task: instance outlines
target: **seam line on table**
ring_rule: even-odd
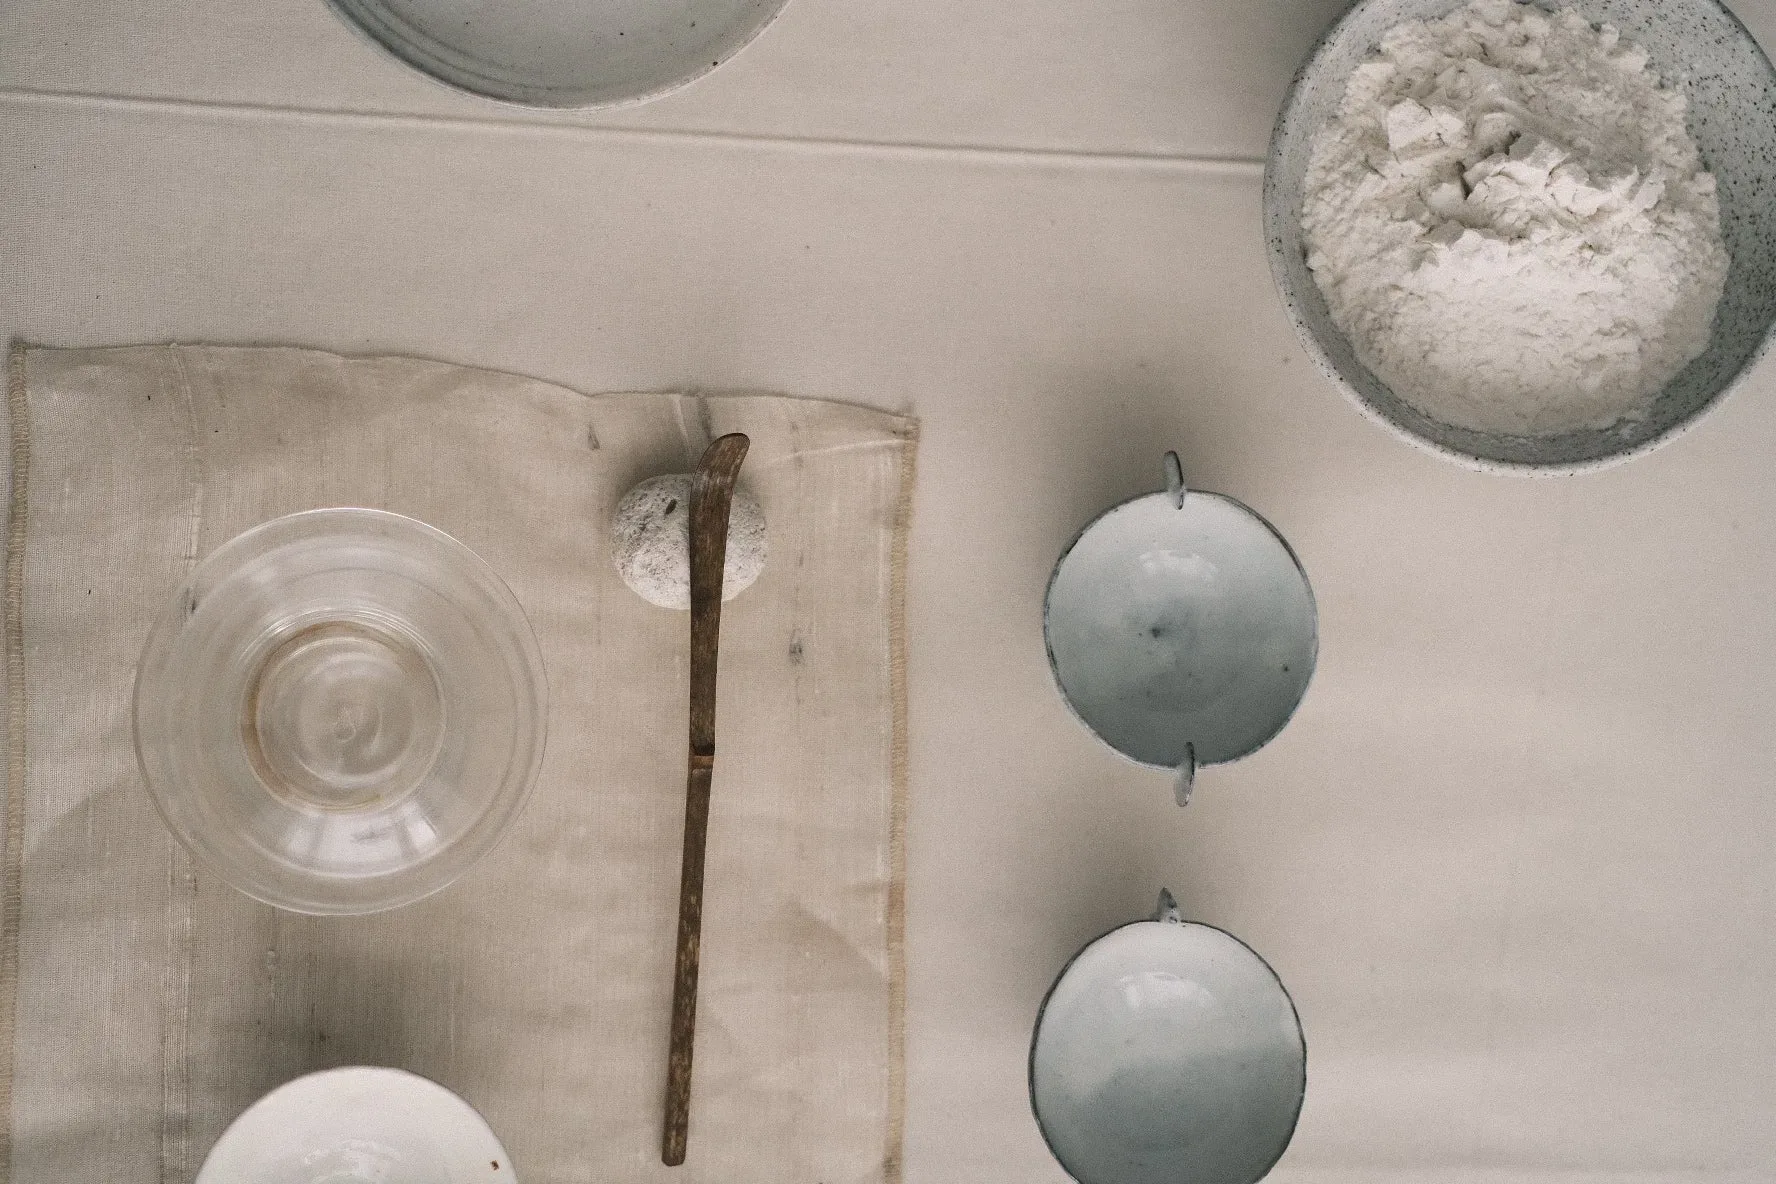
[[[0,87],[0,101],[104,109],[126,109],[184,114],[263,115],[304,122],[421,127],[442,130],[480,130],[520,134],[659,143],[683,142],[772,148],[781,150],[959,159],[981,162],[1033,162],[1060,165],[1110,167],[1247,176],[1261,173],[1265,162],[1255,157],[1199,155],[881,140],[835,137],[806,137],[684,129],[637,128],[399,112],[371,112],[284,105],[164,98],[93,92]]]

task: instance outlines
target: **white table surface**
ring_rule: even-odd
[[[1776,728],[1776,360],[1768,359],[1716,414],[1675,444],[1617,470],[1559,481],[1478,475],[1414,451],[1363,420],[1310,368],[1273,295],[1258,228],[1259,156],[1290,73],[1343,0],[796,1],[751,49],[683,93],[614,114],[538,115],[459,96],[409,73],[337,23],[319,0],[15,0],[0,10],[0,331],[59,346],[202,340],[401,352],[523,372],[584,389],[763,388],[912,410],[924,420],[911,582],[910,1184],[1064,1181],[1037,1134],[1024,1094],[1028,1029],[1048,981],[1077,946],[1174,889],[1188,915],[1231,929],[1269,958],[1296,997],[1310,1041],[1308,1102],[1278,1182],[1776,1181]],[[1188,811],[1173,806],[1166,777],[1124,764],[1072,721],[1050,686],[1038,615],[1048,567],[1071,534],[1111,501],[1158,486],[1162,449],[1178,448],[1192,483],[1236,495],[1272,519],[1301,554],[1319,596],[1323,639],[1318,675],[1295,722],[1256,757],[1204,773]],[[1776,46],[1776,0],[1733,0],[1759,39]]]

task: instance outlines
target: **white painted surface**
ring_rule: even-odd
[[[0,329],[52,345],[203,339],[411,353],[529,373],[587,390],[761,387],[914,410],[924,421],[913,553],[909,1184],[1060,1182],[1024,1098],[1028,1031],[1049,979],[1087,938],[1146,912],[1167,883],[1190,916],[1234,931],[1272,963],[1298,1001],[1309,1045],[1307,1102],[1294,1144],[1271,1179],[1285,1182],[1750,1181],[1776,1178],[1776,881],[1775,615],[1776,363],[1769,360],[1694,434],[1617,470],[1549,482],[1475,474],[1414,451],[1365,421],[1306,363],[1272,291],[1258,227],[1258,168],[1171,160],[1176,153],[1257,158],[1292,68],[1339,3],[863,4],[800,0],[736,62],[671,98],[605,119],[534,117],[462,98],[401,71],[309,0],[265,4],[19,0],[0,15]],[[1206,778],[1187,811],[1173,805],[1167,776],[1126,765],[1072,720],[1050,685],[1039,617],[1044,579],[1065,540],[1107,504],[1151,488],[1162,447],[1178,447],[1193,485],[1235,495],[1274,522],[1299,553],[1320,601],[1320,666],[1297,718],[1261,753]],[[1739,0],[1740,16],[1776,45],[1776,0]]]

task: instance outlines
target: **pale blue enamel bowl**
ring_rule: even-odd
[[[1086,946],[1066,967],[1050,990],[1037,1021],[1030,1056],[1030,1095],[1039,1128],[1056,1159],[1079,1184],[1252,1184],[1270,1172],[1290,1143],[1303,1103],[1306,1083],[1306,1045],[1294,1005],[1276,974],[1253,950],[1222,930],[1182,920],[1169,893],[1163,893],[1156,918],[1119,927]]]
[[[1137,763],[1177,771],[1178,800],[1187,801],[1197,767],[1240,759],[1262,747],[1288,722],[1307,689],[1317,658],[1317,610],[1305,572],[1281,535],[1258,514],[1224,495],[1184,489],[1175,454],[1167,454],[1169,491],[1134,498],[1103,513],[1075,538],[1056,565],[1045,597],[1044,632],[1053,675],[1063,697],[1080,720],[1108,745]]]

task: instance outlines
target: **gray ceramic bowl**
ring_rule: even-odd
[[[1044,1140],[1061,1164],[1079,1184],[1252,1184],[1267,1174],[1290,1143],[1302,1105],[1306,1082],[1306,1048],[1297,1012],[1281,982],[1264,960],[1237,939],[1213,927],[1183,921],[1170,894],[1162,892],[1156,917],[1117,928],[1083,948],[1060,974],[1043,1003],[1032,1040],[1029,1080],[1032,1107]]]
[[[1663,78],[1681,88],[1689,101],[1689,131],[1719,185],[1723,237],[1732,261],[1709,347],[1665,387],[1644,419],[1631,426],[1537,438],[1489,435],[1433,421],[1400,400],[1358,361],[1345,335],[1333,323],[1306,262],[1300,227],[1304,183],[1314,134],[1337,112],[1350,72],[1374,50],[1386,29],[1407,20],[1436,18],[1462,6],[1465,0],[1359,0],[1325,35],[1296,75],[1274,130],[1264,178],[1263,221],[1275,281],[1307,351],[1363,412],[1415,443],[1475,468],[1567,472],[1593,468],[1645,452],[1678,434],[1714,405],[1763,352],[1776,314],[1776,183],[1776,71],[1749,33],[1718,0],[1565,0],[1539,7],[1572,7],[1592,22],[1608,22],[1644,49]]]
[[[327,0],[340,16],[402,61],[446,84],[491,99],[538,107],[612,107],[644,101],[686,85],[734,56],[775,18],[787,0],[509,0],[491,5],[484,0]]]

